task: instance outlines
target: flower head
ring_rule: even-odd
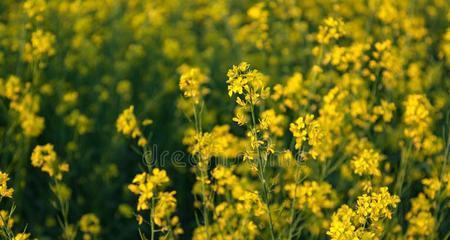
[[[0,172],[0,195],[1,197],[5,197],[12,198],[12,193],[13,195],[14,189],[12,188],[8,188],[7,183],[7,182],[9,179],[9,178],[8,174],[1,171]]]
[[[191,99],[197,104],[199,103],[202,96],[206,94],[208,90],[202,87],[208,80],[207,76],[202,73],[199,68],[191,68],[184,65],[180,68],[181,75],[179,85],[180,89],[183,93],[184,96]]]
[[[48,173],[50,177],[54,177],[59,180],[62,179],[62,174],[69,171],[69,166],[67,163],[58,161],[56,152],[54,150],[54,146],[49,143],[45,145],[37,145],[34,149],[31,156],[32,165],[35,167],[39,167],[44,172]]]
[[[343,21],[339,19],[335,19],[331,17],[329,17],[324,20],[322,25],[319,26],[319,31],[316,37],[317,37],[317,41],[321,44],[327,44],[331,42],[331,40],[336,40],[345,35],[344,25]]]
[[[267,98],[269,93],[269,89],[266,85],[266,78],[259,71],[250,69],[250,65],[246,62],[242,62],[237,66],[233,66],[227,73],[228,81],[227,79],[228,89],[228,93],[230,97],[235,94],[239,95],[236,100],[239,105],[244,106],[249,105],[247,104],[255,105],[259,103],[261,99]],[[240,98],[243,97],[243,99]]]
[[[96,215],[92,213],[88,213],[83,215],[80,220],[80,230],[86,235],[88,235],[84,238],[91,238],[87,236],[92,235],[97,235],[101,232],[101,228],[100,221]]]
[[[119,133],[121,133],[126,136],[130,137],[134,139],[138,139],[138,145],[142,147],[143,147],[148,144],[147,140],[144,136],[139,126],[139,123],[134,113],[134,107],[135,106],[131,105],[120,114],[116,121],[116,128]],[[148,119],[146,119],[144,123],[148,126]]]

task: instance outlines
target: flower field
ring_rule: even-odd
[[[13,240],[191,239],[196,240],[301,239],[362,240],[380,239],[411,240],[450,240],[450,2],[443,0],[214,0],[0,0],[0,239]]]

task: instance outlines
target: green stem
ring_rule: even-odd
[[[198,169],[200,173],[201,182],[202,200],[202,208],[203,222],[205,226],[206,238],[209,239],[209,213],[207,203],[206,185],[205,181],[208,175],[207,171],[208,165],[206,162],[206,166],[198,166]],[[203,108],[203,101],[202,104],[200,108],[200,111],[197,110],[197,104],[193,105],[196,133],[198,134],[202,134],[202,126],[201,115]],[[202,156],[197,156],[198,164],[204,164],[202,161]]]
[[[70,233],[69,235],[69,230],[68,230],[70,226],[68,219],[68,214],[69,208],[68,201],[62,198],[56,189],[60,184],[59,180],[53,178],[54,190],[55,188],[54,193],[58,201],[58,204],[57,209],[60,213],[62,218],[62,220],[60,219],[61,228],[63,232],[63,239],[66,240],[72,240],[76,237]]]
[[[150,218],[151,234],[151,240],[154,240],[155,238],[155,228],[153,220],[154,210],[155,202],[155,198],[153,197],[151,201],[151,205]]]
[[[291,204],[290,215],[290,219],[291,223],[289,229],[289,234],[288,238],[289,240],[292,239],[293,233],[294,228],[293,227],[295,213],[296,195],[297,191],[297,187],[299,180],[298,168],[298,166],[296,170],[294,194],[293,199]]]
[[[406,152],[403,152],[401,157],[400,164],[399,175],[396,184],[395,189],[396,194],[400,196],[402,195],[404,180],[405,182],[406,173],[408,166],[409,156],[411,151],[412,145],[411,141]]]
[[[444,154],[444,160],[442,164],[441,172],[439,177],[440,177],[439,181],[441,185],[436,195],[436,199],[434,205],[436,206],[434,211],[433,216],[436,220],[436,222],[435,231],[432,233],[436,235],[439,233],[439,229],[441,222],[439,219],[439,216],[441,212],[441,206],[442,206],[444,202],[446,197],[445,190],[443,185],[445,177],[447,166],[449,160],[450,140],[450,134],[447,138],[447,142],[446,147]],[[446,213],[444,212],[443,211],[441,216],[442,216]],[[433,236],[436,238],[439,236]]]
[[[261,151],[258,144],[257,146],[258,158],[259,172],[258,170],[260,180],[263,188],[263,200],[265,203],[267,208],[269,220],[269,226],[272,240],[274,240],[275,236],[273,226],[272,216],[270,208],[269,199],[270,201],[269,194],[269,190],[267,184],[267,183],[264,172],[265,172],[265,169],[261,152]],[[253,125],[251,130],[257,140],[256,125],[256,121],[253,104],[250,104],[251,108],[252,123]]]

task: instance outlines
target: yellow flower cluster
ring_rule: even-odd
[[[144,173],[139,174],[135,176],[132,182],[128,187],[131,192],[139,196],[137,208],[138,211],[145,210],[149,209],[149,201],[153,198],[156,187],[160,187],[169,182],[169,179],[165,170],[161,170],[157,168],[152,170],[152,174]]]
[[[363,69],[363,76],[367,78],[371,81],[375,81],[382,75],[383,82],[388,86],[392,86],[392,83],[389,83],[394,77],[396,73],[395,71],[398,66],[398,60],[395,54],[392,50],[392,40],[386,40],[381,42],[377,42],[372,46],[374,50],[371,57],[367,57],[368,64],[367,68]]]
[[[56,51],[53,46],[55,43],[55,37],[52,33],[43,31],[41,28],[32,33],[30,42],[25,44],[24,54],[24,58],[26,62],[38,61],[45,57],[49,57],[55,55]]]
[[[273,88],[274,92],[271,96],[272,99],[280,103],[280,109],[285,112],[287,109],[291,109],[295,111],[298,111],[301,105],[307,105],[307,100],[306,95],[310,94],[308,90],[305,86],[303,75],[299,72],[295,72],[293,75],[288,77],[285,86],[281,84],[276,84]]]
[[[14,240],[27,240],[29,239],[31,234],[27,233],[17,233],[19,234],[15,235]]]
[[[406,219],[409,223],[406,235],[407,235],[408,239],[414,239],[425,238],[430,235],[435,231],[436,223],[432,213],[432,204],[428,198],[421,192],[417,197],[411,200],[411,205],[412,203],[411,209],[406,215]]]
[[[128,189],[133,193],[139,196],[137,206],[137,210],[140,211],[150,210],[151,214],[151,221],[162,229],[159,231],[167,232],[175,236],[183,233],[182,229],[179,225],[179,219],[177,216],[173,216],[176,210],[176,200],[174,196],[176,193],[175,191],[167,192],[162,191],[164,186],[170,181],[165,170],[162,170],[158,168],[154,168],[150,174],[146,173],[146,172],[136,175],[131,184],[128,185]],[[144,220],[143,216],[139,213],[137,217],[140,225],[142,224]]]
[[[260,230],[254,219],[263,219],[267,211],[265,206],[258,193],[252,189],[244,179],[239,177],[236,173],[236,169],[223,166],[218,166],[212,170],[213,191],[217,193],[217,197],[225,197],[230,200],[224,200],[216,203],[212,214],[214,222],[207,226],[198,226],[194,232],[193,239],[214,239],[218,238],[233,239],[242,239],[244,235],[248,239],[255,239]]]
[[[233,157],[238,155],[240,148],[237,144],[238,140],[234,135],[230,133],[230,127],[227,125],[223,125],[221,126],[216,126],[209,132],[197,133],[194,129],[190,128],[186,130],[185,135],[183,139],[183,144],[187,145],[189,153],[200,157],[200,161],[204,163],[212,157],[214,156],[219,157]]]
[[[443,36],[443,40],[441,44],[441,51],[440,53],[441,57],[445,57],[447,61],[447,65],[450,65],[450,31],[450,27],[448,28],[447,28],[446,32]]]
[[[267,98],[270,89],[266,85],[266,78],[263,74],[258,71],[254,69],[250,69],[250,64],[243,62],[237,66],[233,65],[232,69],[228,70],[227,75],[228,93],[230,97],[234,94],[239,95],[236,101],[240,106],[244,107],[249,105],[257,105],[262,99]],[[242,95],[243,99],[240,99]]]
[[[331,185],[326,182],[306,181],[300,185],[292,184],[286,184],[285,189],[289,195],[289,198],[295,200],[295,208],[302,210],[306,210],[311,211],[314,215],[323,217],[322,209],[330,209],[334,207],[336,203],[336,194]]]
[[[87,133],[91,130],[92,124],[91,120],[85,115],[83,114],[78,110],[73,110],[67,117],[66,115],[65,122],[66,122],[68,126],[74,127],[77,133],[81,135],[83,135]]]
[[[76,106],[79,101],[79,92],[75,91],[67,91],[62,97],[59,103],[56,108],[57,114],[64,116],[64,121],[67,126],[74,128],[77,134],[82,135],[92,131],[92,127],[93,121],[87,115],[82,113],[80,109],[76,107]]]
[[[199,68],[192,68],[184,65],[179,68],[179,70],[181,73],[179,84],[180,89],[183,93],[184,96],[193,100],[196,105],[201,101],[199,100],[209,91],[205,88],[201,86],[208,82],[208,77],[201,72]]]
[[[372,192],[370,196],[365,194],[357,198],[357,208],[356,212],[358,215],[358,220],[360,224],[366,224],[369,219],[371,223],[375,223],[385,218],[392,219],[392,213],[390,208],[396,208],[400,200],[398,196],[389,194],[387,187],[381,187],[377,192]]]
[[[4,97],[10,100],[10,109],[18,113],[18,117],[22,128],[25,135],[31,137],[35,137],[39,136],[42,132],[44,128],[44,118],[37,115],[40,109],[40,96],[31,92],[29,83],[24,84],[17,76],[11,75],[6,81],[0,78],[0,96]]]
[[[100,234],[101,230],[100,220],[99,219],[95,214],[91,213],[87,213],[82,216],[79,222],[80,225],[80,229],[83,233],[83,240],[90,240],[94,239]]]
[[[438,192],[442,188],[440,180],[437,178],[424,178],[423,180],[422,178],[422,183],[425,187],[424,189],[424,193],[431,199],[435,199]]]
[[[391,121],[393,117],[393,113],[396,109],[396,107],[394,103],[386,101],[387,100],[381,100],[381,104],[377,106],[374,106],[373,110],[374,114],[378,115],[382,117],[383,121],[388,122],[390,122]]]
[[[268,131],[268,133],[275,135],[273,136],[281,137],[284,133],[284,129],[286,121],[285,115],[277,114],[274,109],[269,109],[262,112],[261,111],[259,122],[259,129],[263,131]],[[269,136],[265,136],[266,139]]]
[[[343,108],[347,102],[348,98],[348,91],[337,86],[328,91],[326,95],[323,97],[323,101],[322,106],[319,111],[319,116],[317,119],[319,126],[323,129],[324,135],[323,142],[315,147],[315,151],[314,152],[318,154],[318,158],[320,161],[324,161],[331,157],[336,147],[342,144],[342,134],[345,134],[344,122],[346,115],[346,109]]]
[[[391,208],[396,208],[399,201],[399,197],[395,195],[391,195],[388,191],[387,187],[382,187],[378,191],[374,192],[369,195],[365,194],[358,197],[356,205],[356,210],[354,210],[347,205],[341,206],[336,213],[333,214],[330,227],[327,233],[333,240],[344,239],[380,239],[383,229],[381,224],[385,218],[390,219],[392,218]]]
[[[33,18],[37,20],[38,21],[42,21],[44,20],[44,16],[42,15],[47,8],[47,4],[45,0],[28,0],[23,3],[23,8],[29,18]]]
[[[15,220],[13,215],[15,208],[14,203],[10,210],[6,210],[0,209],[0,239],[23,240],[29,240],[30,234],[24,232],[15,234],[12,230],[15,224]],[[0,171],[0,202],[4,197],[8,198],[13,199],[12,195],[14,192],[14,188],[8,188],[7,183],[9,180],[9,176],[7,173]]]
[[[193,239],[208,239],[207,235],[212,235],[213,238],[217,238],[224,237],[230,239],[242,239],[243,234],[250,239],[254,239],[259,231],[258,227],[252,219],[255,217],[260,217],[266,213],[266,209],[263,204],[257,192],[246,191],[236,199],[237,203],[233,204],[226,202],[217,205],[214,211],[214,219],[218,221],[212,226],[207,229],[203,227],[195,230]],[[237,230],[226,229],[227,226],[232,226]]]
[[[244,194],[238,197],[239,202],[236,207],[236,211],[241,214],[245,215],[251,212],[252,213],[256,216],[261,216],[267,212],[268,211],[264,205],[262,199],[261,201],[260,195],[256,192],[246,191]]]
[[[324,137],[324,133],[318,121],[314,119],[314,115],[309,114],[304,117],[299,117],[295,122],[290,124],[290,129],[295,139],[295,149],[301,149],[305,141],[307,141],[308,145],[312,147],[312,148],[309,152],[314,159],[316,159],[318,155],[318,152],[316,152],[316,148],[321,142]]]
[[[381,99],[380,105],[376,105],[371,108],[371,102],[365,99],[360,99],[350,102],[350,115],[354,124],[359,127],[363,128],[368,129],[373,127],[373,130],[378,133],[383,132],[385,127],[386,123],[391,122],[396,108],[394,104]]]
[[[12,75],[5,81],[4,79],[0,79],[0,92],[1,96],[5,97],[11,100],[12,101],[17,100],[19,97],[20,92],[21,92],[23,87],[21,85],[20,79],[16,76]]]
[[[323,45],[329,44],[332,40],[336,40],[340,38],[345,35],[344,24],[342,20],[341,19],[337,19],[330,17],[329,17],[324,20],[322,25],[319,26],[319,32],[318,32],[316,37],[319,44],[325,44]]]
[[[156,225],[162,228],[163,232],[169,231],[171,227],[175,228],[172,230],[174,235],[178,235],[183,234],[184,230],[180,227],[179,216],[172,216],[176,209],[176,200],[175,196],[176,192],[172,191],[170,192],[160,192],[158,195],[158,202],[155,207],[153,215],[153,220]]]
[[[134,107],[132,104],[131,106],[123,111],[118,117],[116,121],[116,128],[118,132],[123,134],[124,135],[138,140],[138,145],[142,147],[146,146],[148,143],[147,139],[144,136],[139,126],[139,122],[134,113]],[[141,124],[146,125],[146,121]]]
[[[69,172],[69,164],[64,162],[59,161],[53,145],[48,143],[44,145],[37,145],[33,150],[31,157],[31,162],[34,167],[41,168],[42,171],[47,173],[49,176],[61,181],[64,172]]]
[[[326,53],[323,60],[324,64],[330,64],[340,71],[345,71],[350,69],[353,70],[360,70],[363,65],[364,52],[370,47],[366,44],[357,43],[347,46],[343,47],[339,46],[333,46],[330,52]]]
[[[429,129],[430,125],[432,124],[431,111],[432,111],[430,102],[428,100],[424,95],[415,94],[408,96],[404,103],[405,107],[404,117],[404,121],[406,125],[404,132],[405,136],[412,139],[415,145],[420,149],[422,139],[425,135]]]
[[[232,169],[230,168],[225,167],[221,166],[217,166],[212,172],[212,176],[215,180],[214,185],[214,189],[217,194],[222,195],[226,195],[227,191],[231,191],[231,196],[236,199],[243,195],[244,191],[245,191],[242,187],[239,182],[239,178],[234,174]]]
[[[269,27],[268,23],[269,17],[269,11],[266,9],[268,4],[265,2],[258,2],[248,9],[247,14],[252,21],[249,28],[255,29],[259,37],[255,43],[257,48],[262,49],[270,49],[270,40],[268,30],[269,32]]]
[[[2,220],[1,222],[0,220],[0,228],[2,228],[6,227],[11,229],[14,225],[14,219],[9,217],[9,212],[4,210],[0,210],[0,216]]]
[[[12,188],[8,188],[7,183],[9,179],[9,175],[8,174],[1,171],[0,172],[0,195],[1,197],[5,197],[12,198],[12,193],[13,195],[14,189]]]
[[[379,168],[380,163],[382,160],[382,155],[376,151],[372,149],[364,149],[364,150],[354,157],[351,162],[351,166],[355,174],[359,175],[360,176],[364,175],[373,176],[377,177],[381,175],[381,172]]]

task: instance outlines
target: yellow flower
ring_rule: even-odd
[[[130,106],[130,107],[124,110],[119,116],[116,122],[116,127],[118,132],[123,134],[127,136],[130,136],[134,138],[140,135],[141,135],[140,129],[138,127],[138,122],[135,115],[134,114],[134,106]]]
[[[78,110],[73,110],[69,115],[65,117],[65,121],[67,125],[75,128],[78,134],[83,135],[87,133],[91,130],[92,122],[87,116],[83,114]]]
[[[6,97],[7,98],[11,100],[17,100],[21,91],[23,86],[22,85],[20,80],[19,77],[18,77],[14,75],[10,75],[6,81],[6,82],[2,79],[0,79],[0,96]]]
[[[46,56],[53,56],[56,51],[53,46],[55,43],[55,37],[52,33],[48,32],[44,32],[41,28],[32,33],[31,40],[30,42],[25,44],[24,59],[28,62],[35,60],[39,60]]]
[[[409,223],[407,233],[408,239],[417,239],[418,236],[424,237],[428,236],[433,233],[434,230],[436,225],[436,221],[432,213],[427,211],[422,211],[413,216],[409,217],[408,220]]]
[[[318,153],[316,149],[317,146],[321,145],[324,137],[324,132],[317,120],[314,120],[314,116],[311,114],[309,114],[304,117],[299,117],[295,122],[290,124],[290,129],[289,129],[292,133],[295,139],[295,149],[301,149],[305,141],[307,140],[308,145],[312,147],[312,148],[309,152],[312,157],[316,160]]]
[[[214,127],[211,132],[196,133],[196,131],[191,128],[186,130],[185,136],[183,139],[183,144],[187,145],[189,153],[200,158],[199,167],[204,167],[207,163],[210,158],[214,156],[223,157],[231,157],[239,155],[239,150],[237,144],[238,139],[230,133],[230,127],[226,125]]]
[[[374,150],[372,149],[365,149],[353,158],[351,162],[351,166],[354,172],[360,176],[365,175],[380,176],[381,172],[379,168],[379,165],[382,159],[382,155]]]
[[[66,185],[62,183],[58,183],[55,185],[51,186],[51,189],[56,196],[63,201],[69,201],[70,198],[72,193],[70,188]]]
[[[234,94],[241,95],[245,98],[243,100],[238,96],[236,101],[239,105],[244,106],[248,104],[255,105],[259,103],[261,99],[268,98],[270,89],[266,85],[266,79],[263,74],[256,70],[251,70],[249,64],[245,62],[241,62],[238,66],[233,65],[232,69],[228,70],[227,75],[228,93],[230,97]]]
[[[270,50],[270,40],[268,32],[269,28],[269,17],[268,4],[265,2],[257,2],[251,7],[247,11],[247,15],[250,17],[252,26],[255,26],[255,31],[258,37],[256,40],[255,44],[258,49],[263,49]]]
[[[128,185],[128,189],[134,194],[138,195],[138,202],[137,209],[138,211],[150,209],[149,208],[148,202],[153,198],[156,187],[160,187],[169,182],[170,179],[168,177],[165,170],[161,170],[157,168],[154,168],[151,175],[146,173],[137,174],[134,178],[131,184]]]
[[[404,132],[405,136],[412,139],[416,146],[420,146],[421,139],[423,138],[425,133],[429,128],[432,122],[431,113],[431,105],[425,95],[413,94],[415,95],[409,95],[404,103],[405,107],[404,118],[404,122],[406,125]]]
[[[261,112],[260,117],[260,122],[259,127],[260,125],[261,130],[268,130],[268,131],[276,136],[282,136],[284,132],[284,128],[285,116],[276,114],[275,110],[271,109]]]
[[[14,238],[14,240],[28,240],[30,236],[30,234],[28,233],[18,233]]]
[[[394,103],[388,102],[384,100],[381,100],[381,105],[377,106],[376,105],[373,109],[374,114],[381,116],[382,116],[384,122],[389,122],[392,120],[393,114],[393,110],[394,112],[396,108]]]
[[[426,178],[422,180],[422,184],[425,186],[424,193],[431,199],[435,199],[436,195],[441,188],[441,183],[439,179],[437,178]]]
[[[44,19],[42,14],[47,8],[47,4],[45,0],[28,0],[23,3],[23,8],[29,18],[34,18],[38,21],[42,21]]]
[[[143,225],[142,224],[144,221],[143,217],[141,216],[143,215],[137,214],[136,218],[138,219],[136,219],[139,225]]]
[[[123,111],[119,116],[116,121],[116,128],[119,133],[121,133],[126,136],[130,137],[134,139],[138,139],[138,145],[142,147],[143,147],[148,144],[147,140],[142,133],[142,132],[139,126],[139,123],[134,113],[134,107],[132,104],[131,106]]]
[[[206,83],[208,80],[207,76],[202,73],[199,68],[191,68],[184,65],[180,67],[181,75],[179,85],[180,89],[183,93],[185,97],[190,98],[194,101],[195,105],[199,103],[201,98],[206,94],[208,90],[206,88],[202,88],[202,85]]]
[[[432,209],[432,204],[430,200],[426,198],[425,194],[421,193],[416,198],[411,199],[411,207],[410,211],[406,215],[406,219],[409,223],[408,228],[406,234],[409,239],[416,239],[421,237],[425,237],[431,235],[435,231],[436,221],[431,211]]]
[[[130,81],[128,80],[123,80],[119,82],[118,83],[116,87],[116,91],[123,99],[128,100],[131,98],[132,89],[132,85]]]
[[[295,139],[296,144],[295,145],[295,149],[300,149],[303,145],[307,138],[307,124],[306,122],[310,123],[313,117],[313,115],[308,115],[305,117],[299,117],[295,122],[290,124],[290,130],[292,133]]]
[[[385,218],[392,219],[392,213],[390,208],[396,208],[400,200],[398,196],[389,194],[387,187],[382,187],[376,192],[372,192],[370,196],[366,194],[358,197],[357,202],[357,208],[356,212],[358,215],[358,220],[360,224],[365,224],[369,218],[373,223]]]
[[[233,172],[233,169],[222,166],[218,166],[212,171],[212,175],[215,181],[214,182],[214,189],[218,195],[224,195],[229,191],[231,191],[232,197],[236,199],[240,197],[244,190],[240,184],[239,179]]]
[[[59,163],[57,159],[57,155],[54,149],[53,145],[49,143],[45,145],[37,145],[34,149],[31,156],[32,165],[35,167],[39,167],[44,172],[48,173],[50,177],[54,177],[59,180],[62,179],[62,174],[69,171],[69,165],[64,162]]]
[[[327,236],[328,234],[332,240],[340,240],[355,239],[359,239],[356,231],[356,227],[353,222],[354,217],[355,218],[356,214],[348,205],[344,205],[339,208],[337,212],[333,214],[331,222],[331,226],[327,232]]]
[[[20,80],[17,76],[11,75],[6,82],[2,79],[0,79],[0,95],[10,100],[10,109],[16,111],[19,115],[20,125],[23,130],[25,136],[36,137],[41,134],[44,128],[44,118],[35,114],[40,110],[40,97],[30,92],[30,83],[22,84]]]
[[[170,222],[167,222],[167,220],[170,216],[176,209],[176,200],[174,196],[175,196],[176,192],[172,191],[173,192],[160,192],[158,195],[158,202],[155,207],[153,215],[153,219],[156,225],[157,225],[161,227],[166,230],[170,226]]]
[[[246,110],[242,107],[236,107],[235,110],[235,116],[232,120],[238,124],[240,126],[242,126],[248,123],[249,120],[247,115],[246,114]]]
[[[43,117],[38,116],[34,114],[31,114],[24,112],[21,115],[21,126],[24,131],[25,136],[35,137],[39,136],[42,132],[45,126],[45,121]]]
[[[14,224],[14,220],[11,216],[10,218],[10,212],[4,210],[0,210],[0,216],[2,220],[4,221],[0,220],[0,228],[4,228],[5,227],[11,229],[13,228]],[[6,222],[6,227],[5,225]]]
[[[161,186],[169,182],[170,181],[165,170],[161,170],[157,168],[154,168],[152,171],[152,175],[151,175],[149,180],[156,186]]]
[[[386,218],[391,219],[392,215],[391,208],[397,207],[397,203],[400,201],[398,196],[389,194],[387,187],[383,187],[378,190],[379,191],[373,192],[369,195],[365,194],[358,197],[357,202],[356,210],[351,209],[348,205],[344,205],[339,208],[337,212],[333,214],[329,230],[326,232],[331,238],[332,240],[353,239],[379,239],[381,234],[383,233],[382,225],[379,224]]]
[[[153,124],[153,120],[149,119],[145,119],[142,121],[142,125],[144,126],[148,126],[152,124]]]
[[[306,181],[300,185],[293,184],[287,184],[284,189],[289,193],[289,198],[296,200],[296,205],[294,206],[298,209],[305,209],[311,211],[314,215],[319,216],[323,216],[322,209],[329,209],[334,207],[336,198],[336,194],[333,190],[331,185],[326,182]]]
[[[79,97],[79,93],[75,91],[70,91],[63,94],[62,101],[67,104],[72,105],[76,104],[78,100]]]
[[[249,191],[247,191],[237,199],[241,202],[237,205],[237,212],[244,215],[250,214],[254,214],[256,216],[261,216],[265,214],[268,210],[264,205],[257,191],[253,192]]]
[[[80,229],[83,233],[88,234],[96,235],[100,234],[101,230],[100,221],[96,215],[91,213],[89,213],[83,215],[80,220]]]
[[[331,17],[329,17],[323,21],[323,24],[319,26],[319,31],[316,36],[317,40],[320,44],[326,44],[330,43],[331,40],[336,40],[345,35],[344,25],[343,21],[339,19],[335,19]]]
[[[14,189],[12,188],[8,188],[7,183],[7,182],[9,179],[9,178],[8,174],[1,171],[0,172],[0,195],[1,197],[5,197],[12,198],[12,193],[13,195]]]

